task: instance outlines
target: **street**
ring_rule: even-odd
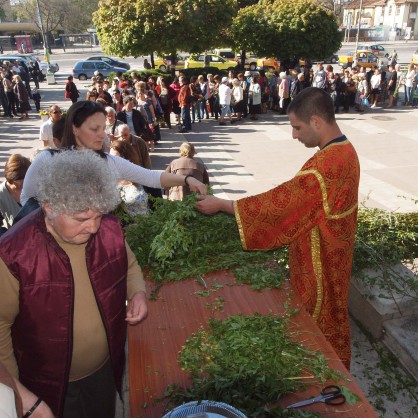
[[[55,61],[59,63],[60,69],[59,74],[63,74],[70,73],[73,65],[76,61],[81,60],[92,55],[97,54],[98,49],[95,47],[93,48],[86,48],[81,51],[69,48],[67,49],[66,53],[54,54],[51,55],[51,61]],[[400,63],[410,63],[413,52],[418,49],[418,41],[399,41],[395,43],[391,42],[382,42],[381,44],[391,53],[395,49],[397,50]],[[143,63],[145,58],[150,59],[149,56],[141,56],[137,58],[127,57],[123,60],[127,61],[131,65],[131,69],[143,69]],[[345,43],[342,47],[336,54],[344,54],[350,51],[354,50],[355,43]]]

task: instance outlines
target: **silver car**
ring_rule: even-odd
[[[80,80],[86,80],[96,75],[106,77],[112,72],[119,72],[126,73],[126,68],[116,67],[112,66],[102,61],[96,61],[86,60],[84,61],[78,61],[74,66],[72,70],[72,74],[74,78],[78,78]]]

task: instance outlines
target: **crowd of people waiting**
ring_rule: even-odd
[[[6,60],[0,67],[0,104],[3,108],[4,116],[10,118],[17,117],[20,119],[28,118],[28,112],[32,109],[30,103],[31,98],[34,102],[36,110],[39,111],[41,98],[39,91],[39,84],[44,78],[37,61],[36,63],[31,62],[29,68],[24,63],[19,61],[11,62]],[[36,87],[32,90],[30,84],[32,79]]]
[[[143,118],[140,133],[137,129],[135,134],[147,136],[150,145],[161,140],[159,122],[172,129],[170,116],[173,112],[180,132],[186,133],[192,130],[192,124],[210,118],[218,120],[221,126],[225,125],[225,117],[232,123],[241,121],[249,116],[253,120],[257,120],[259,115],[271,109],[285,115],[289,104],[306,87],[318,87],[329,93],[333,100],[336,112],[354,110],[362,112],[368,107],[374,107],[387,104],[389,108],[395,106],[399,98],[399,93],[403,92],[404,104],[416,107],[418,103],[417,87],[418,71],[414,64],[409,65],[407,71],[402,71],[399,64],[373,68],[368,70],[360,65],[338,71],[331,65],[319,63],[315,71],[312,67],[298,67],[286,72],[267,73],[263,70],[239,72],[229,71],[228,76],[215,75],[211,74],[187,77],[181,74],[170,83],[167,78],[150,76],[147,80],[140,80],[134,71],[128,78],[121,73],[110,82],[99,77],[94,78],[87,94],[87,100],[98,101],[107,106],[113,107],[117,113],[122,112],[127,108],[127,101],[133,101],[131,108],[139,110]]]

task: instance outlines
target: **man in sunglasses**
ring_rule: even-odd
[[[53,137],[52,127],[54,123],[61,119],[62,115],[62,111],[58,105],[51,105],[49,109],[49,119],[41,125],[40,130],[40,137],[39,137],[43,144],[43,148],[57,148],[54,144]]]

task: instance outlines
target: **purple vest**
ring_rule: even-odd
[[[68,257],[55,240],[47,231],[42,210],[38,209],[9,230],[0,240],[0,256],[10,271],[19,280],[19,313],[12,327],[12,337],[14,352],[19,370],[19,381],[47,403],[57,417],[61,417],[68,382],[72,351],[73,305],[74,290],[72,270]],[[98,232],[91,237],[86,247],[86,259],[89,275],[102,319],[105,327],[116,386],[120,392],[125,358],[124,351],[126,337],[127,257],[123,231],[117,218],[110,215],[104,215]]]

